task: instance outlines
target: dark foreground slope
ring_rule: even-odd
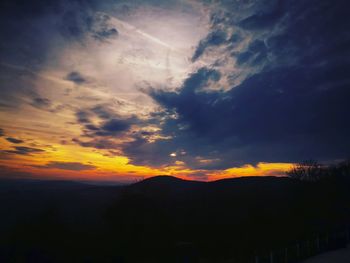
[[[8,202],[6,214],[18,219],[2,235],[1,256],[7,260],[16,257],[19,262],[202,262],[221,262],[221,260],[237,260],[228,262],[249,262],[256,251],[281,247],[339,227],[344,227],[349,219],[349,194],[348,183],[331,181],[314,183],[307,183],[287,178],[265,177],[252,177],[222,180],[208,183],[181,180],[173,177],[162,176],[148,179],[135,184],[123,187],[94,187],[77,184],[54,187],[30,187],[23,191],[10,191],[13,186],[5,187],[5,194],[0,190],[1,203]]]

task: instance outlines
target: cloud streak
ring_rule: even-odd
[[[37,154],[45,152],[45,150],[37,148],[22,146],[16,146],[15,145],[14,150],[10,150],[4,151],[7,153],[21,155],[28,155]]]
[[[18,139],[10,137],[7,137],[6,140],[12,143],[16,144],[20,144],[24,142],[23,140]]]
[[[80,85],[85,83],[88,81],[81,75],[82,74],[76,71],[71,71],[73,72],[68,73],[66,77],[65,78],[65,79],[70,81],[78,85]]]
[[[52,161],[42,166],[35,166],[36,168],[40,168],[44,169],[48,168],[49,169],[56,169],[74,171],[78,171],[93,170],[97,168],[93,165],[80,163],[78,162],[64,162]]]

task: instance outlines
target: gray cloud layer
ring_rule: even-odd
[[[219,81],[220,67],[216,70],[204,68],[192,74],[176,92],[170,92],[159,90],[151,90],[149,94],[168,114],[162,128],[163,136],[172,136],[172,140],[160,140],[152,143],[140,138],[125,146],[124,150],[135,164],[157,165],[168,164],[178,160],[184,161],[193,168],[217,169],[258,162],[293,162],[311,158],[329,161],[350,156],[350,125],[343,116],[350,116],[350,107],[348,102],[350,81],[348,73],[349,62],[349,35],[346,28],[348,20],[345,11],[349,6],[347,1],[278,1],[268,10],[262,13],[260,9],[246,18],[236,19],[228,13],[213,14],[213,31],[199,43],[192,60],[200,58],[206,50],[225,47],[225,53],[236,58],[236,67],[251,67],[256,74],[249,76],[240,84],[226,91],[207,91],[202,88],[209,85],[208,81]],[[245,49],[237,51],[233,44],[244,40],[237,32],[229,36],[230,28],[239,28],[241,35],[251,37]],[[176,151],[183,151],[187,154],[174,159],[168,154]],[[175,119],[171,117],[174,112],[179,116]],[[210,161],[203,163],[203,158]]]
[[[63,162],[53,161],[43,166],[36,166],[39,168],[51,168],[64,170],[79,171],[88,170],[92,170],[96,168],[95,166],[87,164],[85,164],[77,162]]]
[[[285,0],[267,1],[233,1],[220,1],[214,6],[205,1],[211,13],[211,26],[208,34],[198,44],[191,59],[193,63],[212,61],[189,75],[176,91],[151,89],[146,93],[163,109],[152,114],[147,121],[134,116],[120,116],[105,105],[97,104],[92,107],[76,110],[75,117],[82,130],[82,138],[75,138],[74,142],[82,146],[100,149],[120,149],[135,164],[157,166],[173,164],[177,161],[182,161],[192,168],[203,169],[218,169],[258,162],[291,162],[312,158],[323,160],[332,160],[350,157],[350,125],[346,117],[350,115],[349,67],[350,47],[348,0],[317,0],[299,1]],[[97,1],[37,1],[27,2],[6,1],[2,3],[0,33],[8,39],[1,44],[0,55],[3,61],[15,64],[22,60],[33,70],[40,68],[50,57],[49,47],[54,39],[59,45],[71,42],[83,43],[88,37],[100,43],[119,36],[118,29],[111,26],[109,16],[98,12],[107,8],[109,2],[100,5]],[[36,76],[31,71],[15,69],[0,65],[4,84],[1,88],[5,106],[15,106],[21,102],[13,98],[19,93],[30,99],[32,107],[52,109],[52,101],[39,94],[29,84]],[[67,72],[65,79],[79,85],[86,84],[88,77],[77,71]],[[162,139],[149,140],[156,132],[143,131],[132,132],[132,127],[142,128],[148,125],[157,125]],[[40,149],[25,147],[15,147],[10,153],[27,154],[40,153]],[[117,145],[113,139],[128,134],[130,141]],[[123,11],[144,1],[125,2]],[[168,5],[167,1],[153,0],[146,3]],[[22,78],[14,84],[18,71],[22,71]],[[71,168],[79,168],[78,164],[70,164]],[[50,29],[42,30],[43,23]],[[226,87],[220,88],[223,82],[228,83]],[[57,168],[61,165],[53,162]],[[176,157],[169,155],[176,152]]]

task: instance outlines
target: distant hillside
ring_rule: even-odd
[[[118,195],[120,186],[95,186],[77,182],[65,181],[22,180],[0,180],[0,204],[1,208],[0,227],[0,232],[9,229],[15,225],[36,220],[46,211],[54,209],[57,217],[64,222],[71,224],[84,224],[94,222],[100,217],[104,210],[115,201]]]
[[[109,218],[112,226],[116,226],[119,235],[134,236],[138,239],[147,244],[152,240],[150,248],[143,250],[146,254],[152,247],[162,247],[165,251],[170,248],[164,244],[174,244],[185,241],[195,245],[199,251],[209,257],[228,256],[234,251],[239,254],[252,253],[256,249],[261,250],[278,247],[295,242],[344,224],[350,218],[348,186],[336,183],[323,182],[317,183],[304,182],[284,177],[247,177],[227,179],[210,182],[203,182],[187,181],[172,177],[154,177],[124,188],[122,196],[109,211]]]
[[[248,262],[255,252],[281,247],[345,225],[350,222],[350,204],[349,184],[342,182],[305,182],[283,177],[247,177],[227,179],[210,182],[189,181],[169,176],[157,176],[126,186],[93,186],[79,183],[61,182],[40,182],[4,181],[0,186],[0,202],[3,214],[0,218],[0,249],[6,249],[0,256],[0,261],[6,262],[13,252],[25,259],[34,248],[50,258],[60,255],[57,261],[34,261],[42,262],[151,262],[184,262],[178,258],[190,257],[192,261],[203,259],[213,262],[235,258],[237,262]],[[2,255],[8,256],[2,259]]]

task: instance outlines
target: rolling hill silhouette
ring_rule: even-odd
[[[345,200],[349,200],[346,189],[338,184],[328,183],[310,183],[283,177],[246,177],[220,180],[212,182],[203,182],[187,181],[172,177],[154,177],[125,188],[121,196],[109,212],[108,217],[111,221],[111,226],[117,226],[115,233],[127,237],[135,237],[140,243],[133,243],[133,248],[138,247],[146,255],[157,248],[164,251],[164,257],[170,253],[171,247],[182,242],[195,246],[198,253],[208,258],[232,257],[238,254],[245,255],[252,254],[257,250],[265,250],[273,247],[277,248],[312,236],[343,224],[350,211]]]
[[[190,262],[197,262],[200,258],[212,262],[234,258],[238,262],[249,262],[256,251],[264,251],[269,249],[282,247],[313,236],[320,233],[344,226],[350,220],[348,183],[340,182],[322,182],[310,183],[283,177],[245,177],[206,182],[189,181],[169,176],[157,176],[126,186],[93,186],[79,183],[59,182],[43,182],[31,183],[19,181],[4,182],[0,187],[0,202],[4,212],[1,218],[0,260],[5,261],[15,255],[24,262],[148,262],[181,262],[184,257],[189,258]],[[27,260],[33,252],[36,256],[34,261]]]

